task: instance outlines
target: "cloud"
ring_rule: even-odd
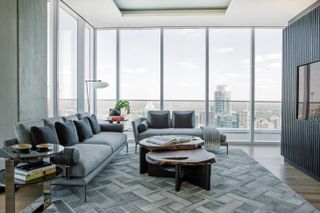
[[[234,50],[235,49],[230,47],[228,48],[222,48],[217,50],[217,52],[223,53],[226,52],[233,52]]]
[[[196,70],[200,68],[198,66],[188,62],[185,62],[181,61],[183,62],[178,62],[176,63],[181,69],[186,70]]]
[[[267,59],[281,59],[282,55],[281,53],[272,53],[274,54],[269,54],[264,57]]]
[[[272,63],[267,66],[270,68],[281,68],[282,66],[282,64],[280,63]]]
[[[126,73],[130,74],[134,74],[147,73],[148,71],[148,69],[144,68],[123,68],[123,72]]]

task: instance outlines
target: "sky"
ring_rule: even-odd
[[[164,29],[164,99],[205,100],[205,29]],[[139,30],[120,30],[120,99],[160,99],[160,29],[141,29]],[[212,101],[217,84],[223,84],[228,85],[232,100],[249,100],[250,88],[250,39],[251,33],[250,29],[241,28],[233,29],[223,29],[219,28],[209,30],[209,96]],[[255,42],[256,76],[256,100],[265,100],[280,101],[281,97],[282,29],[257,29]],[[97,35],[97,78],[108,82],[110,86],[106,89],[98,90],[98,99],[115,99],[116,91],[116,30],[100,30]],[[77,93],[71,80],[76,76],[70,70],[76,70],[74,58],[75,49],[72,34],[75,24],[66,17],[60,17],[65,19],[62,26],[65,30],[60,33],[61,44],[64,49],[61,62],[61,77],[62,97],[73,97]]]

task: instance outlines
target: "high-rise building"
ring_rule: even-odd
[[[227,85],[217,85],[217,88],[214,94],[215,103],[214,112],[217,113],[221,113],[230,114],[231,110],[230,101],[231,96],[231,92],[229,91],[227,91]]]

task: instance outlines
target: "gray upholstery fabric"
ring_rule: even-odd
[[[172,127],[175,128],[195,128],[195,112],[193,111],[173,111],[172,114]]]
[[[75,121],[73,120],[79,120],[77,114],[74,115],[71,115],[62,117],[64,122],[68,121],[69,120]]]
[[[63,123],[64,121],[62,117],[60,116],[56,117],[53,117],[44,119],[44,125],[46,126],[51,125],[55,125],[56,122],[60,122]]]
[[[158,111],[148,111],[147,119],[148,121],[150,129],[151,128],[158,128],[156,129],[168,128],[171,126],[170,111],[162,111],[156,110]]]
[[[226,135],[220,132],[220,142],[226,142]]]
[[[139,135],[139,140],[149,137],[153,136],[162,135],[187,135],[201,137],[201,138],[203,137],[202,130],[199,128],[173,128],[159,129],[155,129],[149,128],[144,132]]]
[[[101,123],[99,124],[102,132],[123,132],[124,128],[123,124],[113,123],[114,124],[106,123]]]
[[[71,147],[75,147],[79,150],[80,156],[80,158],[78,164],[70,166],[71,176],[72,177],[84,177],[99,166],[101,164],[111,155],[112,151],[110,146],[101,145],[93,144],[77,144]]]
[[[89,115],[89,113],[87,112],[80,112],[82,113],[77,113],[76,115],[78,119],[78,120],[82,120],[84,117],[88,117]]]
[[[137,144],[139,141],[139,134],[138,127],[143,121],[147,121],[147,118],[142,117],[140,118],[139,118],[131,122],[132,123],[132,127],[135,141]]]
[[[18,142],[16,138],[12,138],[14,139],[8,139],[3,142],[3,145],[6,146],[11,146],[17,144]]]
[[[148,127],[148,122],[146,121],[142,121],[138,126],[137,128],[139,133],[141,133],[147,130],[149,126]]]
[[[79,151],[77,147],[65,147],[65,149],[61,152],[54,156],[55,157],[50,158],[51,162],[56,163],[54,164],[67,165],[73,165],[78,164],[80,159],[80,155]]]
[[[32,143],[31,132],[31,127],[34,126],[40,127],[44,127],[44,123],[43,119],[39,120],[35,120],[25,121],[17,123],[15,129],[15,133],[19,144],[20,143],[26,143],[30,144]]]
[[[114,151],[117,150],[122,145],[127,142],[127,137],[125,134],[114,132],[100,132],[99,134],[93,135],[93,137],[87,139],[80,143],[83,144],[94,144],[107,145],[111,147],[113,152]]]

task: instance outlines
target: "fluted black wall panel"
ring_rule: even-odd
[[[320,180],[320,123],[318,123],[302,120],[298,120],[296,117],[297,105],[296,107],[297,93],[297,66],[315,61],[320,60],[320,7],[318,7],[313,10],[285,28],[283,32],[283,89],[282,120],[282,133],[281,152],[285,159]]]

